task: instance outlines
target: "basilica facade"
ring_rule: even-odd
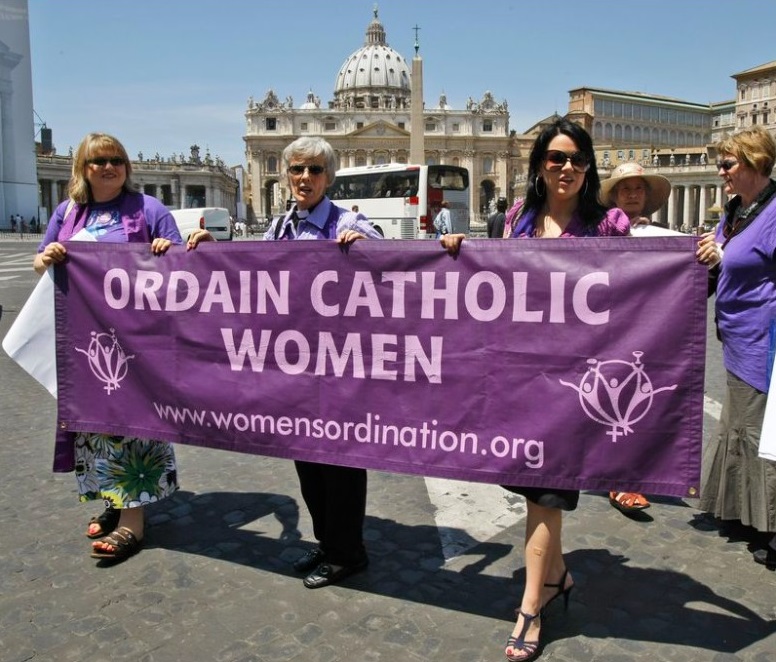
[[[308,135],[323,136],[338,154],[340,168],[386,163],[408,163],[410,150],[411,110],[411,62],[388,45],[384,28],[375,9],[373,19],[367,27],[364,44],[347,57],[336,74],[333,98],[324,102],[310,90],[304,103],[296,106],[291,97],[281,98],[271,89],[260,102],[249,98],[246,114],[246,146],[247,178],[245,195],[249,219],[262,218],[284,211],[289,192],[281,171],[281,155],[284,148],[297,137]],[[479,100],[469,99],[464,109],[453,109],[442,94],[432,108],[424,107],[422,117],[426,163],[458,165],[468,168],[470,175],[470,209],[476,214],[485,214],[498,196],[511,197],[516,158],[506,102],[496,100],[489,90]]]
[[[593,137],[601,179],[621,162],[634,161],[669,178],[673,186],[669,201],[654,219],[691,232],[716,221],[725,199],[714,164],[714,143],[730,132],[758,123],[776,129],[776,112],[770,112],[776,100],[776,63],[771,62],[734,75],[736,82],[735,98],[714,103],[698,103],[639,92],[583,87],[570,90],[567,118],[584,126]],[[335,148],[341,168],[372,164],[409,162],[412,90],[410,61],[388,45],[385,30],[375,9],[362,46],[347,57],[334,78],[334,97],[324,102],[310,90],[304,102],[296,106],[291,97],[280,98],[271,88],[259,102],[249,98],[246,113],[246,171],[245,192],[249,220],[283,212],[289,193],[281,172],[281,152],[295,138],[306,135],[322,136]],[[465,166],[470,172],[470,206],[473,222],[482,221],[498,196],[511,200],[524,194],[528,157],[532,143],[543,127],[559,116],[549,116],[521,133],[510,129],[507,103],[497,101],[489,90],[478,101],[470,97],[464,108],[451,108],[443,93],[432,107],[424,105],[422,114],[425,162]]]

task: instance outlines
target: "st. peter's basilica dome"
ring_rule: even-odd
[[[410,70],[403,56],[387,45],[384,28],[379,19],[375,8],[373,19],[367,28],[364,46],[348,57],[340,69],[335,82],[334,108],[408,108],[410,96]]]

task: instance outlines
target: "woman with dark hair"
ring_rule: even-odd
[[[535,142],[530,155],[526,197],[514,205],[507,217],[508,236],[515,238],[542,238],[620,236],[629,235],[630,225],[627,215],[620,209],[606,209],[599,201],[600,184],[591,138],[583,128],[566,120],[558,120],[544,129]],[[516,624],[504,653],[510,662],[525,662],[538,657],[541,614],[552,600],[562,596],[566,606],[574,583],[563,558],[561,540],[562,512],[576,509],[580,491],[532,487],[504,486],[507,490],[525,496],[527,504],[525,547],[526,582],[520,606],[516,610]],[[465,235],[454,234],[441,237],[442,246],[451,254],[457,254]]]
[[[561,119],[546,128],[536,140],[529,157],[529,169],[525,199],[519,199],[507,213],[506,228],[507,236],[545,236],[544,223],[546,219],[537,217],[551,202],[554,206],[561,202],[566,208],[556,228],[562,230],[560,234],[548,236],[603,236],[622,233],[612,230],[615,226],[607,216],[607,208],[599,202],[600,181],[595,162],[595,155],[591,138],[587,132],[577,124]],[[580,183],[580,188],[572,192],[573,204],[569,205],[564,189],[566,180]],[[561,185],[558,191],[547,189],[547,182]],[[616,209],[615,217],[620,218],[621,211]],[[515,234],[519,222],[520,232]]]

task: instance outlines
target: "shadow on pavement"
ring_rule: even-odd
[[[544,619],[543,643],[582,635],[592,639],[613,638],[624,640],[660,643],[733,654],[776,632],[776,621],[768,621],[738,602],[718,594],[682,572],[628,566],[629,559],[602,549],[579,549],[565,555],[576,584],[567,615],[557,600]],[[522,565],[522,553],[511,545],[494,542],[478,543],[465,554],[477,560],[456,570],[445,566],[437,526],[405,525],[392,520],[366,516],[365,537],[371,560],[368,570],[343,582],[339,587],[487,617],[510,621],[525,577],[521,567],[510,577],[487,575],[485,569],[512,552],[516,566]],[[161,504],[152,519],[148,546],[206,556],[300,579],[290,566],[312,543],[300,541],[298,505],[293,498],[280,494],[217,492],[193,495],[182,491]]]
[[[776,620],[769,621],[736,601],[717,594],[705,585],[680,572],[627,566],[628,558],[602,549],[587,549],[569,552],[566,556],[569,567],[574,569],[575,582],[582,587],[570,612],[574,617],[566,620],[552,618],[546,635],[548,641],[583,635],[592,638],[614,637],[623,640],[654,642],[725,653],[736,653],[776,632]]]

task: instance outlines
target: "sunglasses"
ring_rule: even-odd
[[[726,172],[733,168],[734,166],[738,164],[738,161],[731,159],[727,159],[716,162],[716,166],[717,170],[721,169]]]
[[[87,163],[99,167],[105,167],[109,162],[113,167],[118,167],[126,164],[126,160],[121,157],[98,157],[87,160]]]
[[[578,172],[582,173],[587,171],[590,167],[590,162],[588,156],[582,152],[576,152],[568,154],[560,150],[549,150],[545,156],[545,162],[547,170],[552,171],[556,171],[562,169],[565,165],[567,161],[570,161],[573,169]]]
[[[321,174],[325,171],[325,167],[320,165],[301,165],[297,164],[288,166],[288,172],[294,175],[302,175],[306,169],[310,175],[316,176]]]

